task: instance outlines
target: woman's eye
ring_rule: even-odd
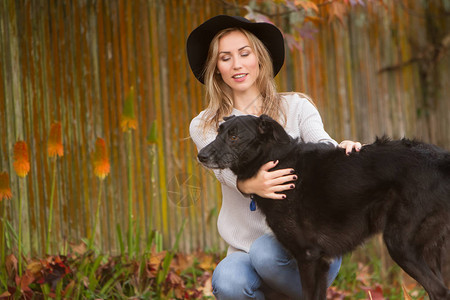
[[[249,56],[250,53],[249,52],[245,52],[240,55],[245,57],[248,56]]]
[[[227,57],[221,57],[221,60],[223,61],[227,61],[231,58]]]

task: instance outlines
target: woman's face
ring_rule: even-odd
[[[217,68],[219,71],[224,82],[232,89],[234,93],[238,93],[247,92],[253,90],[257,91],[256,80],[259,75],[259,64],[255,53],[251,47],[247,38],[241,31],[232,31],[220,38],[218,46],[219,48],[219,55],[217,64]]]

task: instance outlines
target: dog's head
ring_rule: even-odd
[[[282,126],[267,115],[263,115],[259,117],[247,115],[245,116],[233,116],[224,118],[225,122],[220,125],[218,130],[218,134],[215,140],[201,150],[198,155],[199,161],[208,168],[216,168],[221,169],[230,168],[234,173],[238,174],[238,170],[254,164],[255,161],[262,158],[275,147],[277,147],[281,144],[289,143],[291,139]]]

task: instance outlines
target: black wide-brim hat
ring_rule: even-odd
[[[279,29],[274,25],[262,22],[254,23],[243,17],[238,16],[218,15],[206,21],[191,32],[187,40],[187,53],[190,66],[194,75],[200,82],[204,84],[204,70],[211,41],[212,41],[216,34],[225,29],[230,28],[242,28],[254,34],[257,38],[261,40],[269,52],[272,60],[273,66],[274,77],[278,74],[284,62],[285,52],[283,35]]]

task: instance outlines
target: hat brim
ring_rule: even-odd
[[[206,21],[191,32],[187,40],[187,52],[189,64],[194,75],[200,82],[204,84],[204,79],[203,75],[210,44],[215,35],[224,29],[237,27],[242,28],[254,34],[257,38],[261,40],[269,52],[272,60],[273,66],[274,77],[278,74],[284,62],[285,53],[283,36],[280,30],[275,26],[269,23],[254,23],[242,17],[238,17],[223,15],[218,15]]]

